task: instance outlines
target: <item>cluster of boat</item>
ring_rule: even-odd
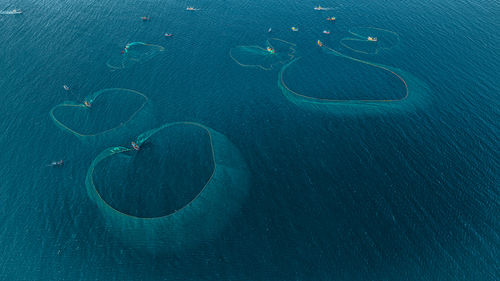
[[[315,9],[313,10],[324,11],[332,9],[330,8],[323,7],[319,5],[313,8]],[[63,166],[63,160],[59,160],[61,161],[52,162],[49,166]],[[131,145],[134,150],[139,151],[141,147],[135,142],[131,142]],[[367,40],[372,42],[376,42],[378,41],[377,37],[367,36]],[[9,13],[16,14],[21,14],[23,10],[18,10],[14,9]],[[91,108],[91,103],[87,101],[83,101],[83,105],[88,108]],[[270,54],[274,54],[275,50],[271,47],[267,47],[266,49]],[[144,21],[148,21],[152,19],[148,16],[144,16],[140,18]],[[200,10],[193,7],[187,7],[186,10],[189,11],[193,11]],[[326,18],[327,21],[334,21],[337,19],[333,16]],[[299,31],[298,27],[293,26],[291,29],[294,33]],[[321,40],[317,40],[317,44],[319,47],[323,47],[323,44]],[[322,34],[330,34],[330,30],[323,30]],[[165,33],[164,37],[170,37],[174,35],[170,33]],[[66,91],[70,91],[69,86],[65,85],[63,87]],[[125,53],[129,47],[128,43],[122,53]],[[269,27],[268,31],[269,33],[273,30]]]
[[[190,6],[189,6],[185,8],[187,9],[185,10],[190,11],[197,11],[200,9]],[[151,19],[151,17],[147,16],[143,16],[142,15],[141,20],[145,22],[147,21],[150,21]],[[164,36],[167,37],[171,37],[174,35],[171,33],[165,33]],[[124,53],[123,51],[122,53]]]
[[[324,11],[331,10],[331,8],[329,8],[323,7],[319,5],[315,7],[314,6],[314,10],[320,11]],[[378,41],[378,38],[376,37],[367,36],[367,41],[376,42]],[[325,20],[334,22],[337,19],[333,16],[329,17],[328,16]],[[323,47],[323,43],[319,40],[317,40],[317,44],[319,47]],[[323,30],[323,34],[330,34],[330,31],[328,30]],[[297,30],[299,29],[295,30],[294,31],[299,31]],[[292,29],[293,30],[293,26]]]

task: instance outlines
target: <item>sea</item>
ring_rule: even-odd
[[[500,33],[500,2],[493,0],[368,1],[258,0],[120,0],[0,0],[0,67],[0,280],[427,280],[500,280]],[[161,165],[170,166],[169,161],[155,161],[154,173],[144,167],[129,175],[134,194],[141,194],[140,188],[165,188],[162,177],[170,184],[167,194],[185,185],[200,185],[197,209],[187,221],[175,216],[186,233],[160,233],[171,240],[188,246],[146,250],[122,237],[128,233],[109,225],[112,219],[90,195],[86,180],[90,165],[102,151],[115,146],[129,147],[133,136],[175,121],[202,124],[225,138],[220,147],[228,149],[218,164],[225,169],[209,186],[216,195],[203,197],[202,185],[210,175],[208,148],[201,137],[164,137],[161,143],[171,141],[162,155],[177,155],[178,163],[189,153],[193,169],[164,169],[168,176],[162,175]],[[52,108],[67,101],[81,102],[85,97],[107,88],[131,89],[147,96],[150,116],[132,130],[117,130],[101,138],[93,136],[82,138],[57,125],[50,114]],[[237,64],[229,54],[237,46],[266,46],[269,37],[293,43],[293,61],[285,77],[288,86],[312,96],[340,101],[317,106],[306,100],[292,100],[280,86],[280,70],[287,62],[280,62],[269,70]],[[355,52],[339,43],[356,27],[373,27],[397,33],[399,42],[372,55]],[[353,99],[397,100],[404,97],[402,86],[384,70],[326,53],[317,44],[317,39],[330,48],[362,61],[384,65],[409,73],[423,86],[416,89],[409,84],[408,98],[389,104],[341,101]],[[142,42],[165,48],[156,55],[142,57],[120,69],[110,68],[106,63],[130,42]],[[91,110],[101,115],[81,129],[98,130],[122,114],[123,102],[118,95],[115,107],[109,99],[105,112],[99,112],[98,103]],[[159,196],[149,196],[140,204],[162,208],[162,189]],[[112,177],[121,174],[110,167],[107,190],[114,190]],[[220,222],[214,231],[207,231],[206,221]],[[22,8],[23,14],[15,15],[4,12]],[[191,151],[200,151],[200,166]],[[54,161],[64,160],[64,166],[49,166]],[[133,196],[124,197],[140,209]],[[246,173],[232,173],[233,165]],[[140,166],[151,162],[146,160],[133,162]],[[329,9],[319,11],[312,9],[318,5]],[[202,212],[204,206],[219,212]],[[78,127],[79,119],[67,121]],[[163,214],[160,210],[154,210],[147,214]],[[98,178],[107,178],[102,169]],[[325,20],[335,15],[335,22]],[[195,145],[204,149],[190,150]],[[198,10],[187,11],[189,5]]]

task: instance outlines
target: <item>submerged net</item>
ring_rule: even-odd
[[[107,61],[106,65],[113,70],[117,70],[127,68],[132,66],[137,63],[142,63],[146,62],[150,60],[165,50],[163,46],[144,43],[142,42],[133,42],[126,45],[125,49],[119,54],[114,55]]]
[[[394,84],[400,92],[398,94],[380,95],[385,97],[357,98],[358,99],[343,98],[335,98],[327,93],[316,93],[309,91],[300,91],[291,87],[287,81],[287,71],[300,59],[296,59],[283,66],[279,74],[278,85],[287,99],[298,105],[318,110],[324,110],[342,114],[383,112],[390,109],[414,110],[416,108],[427,102],[430,97],[428,86],[423,82],[411,74],[398,68],[376,63],[366,61],[346,55],[325,46],[322,48],[326,54],[335,56],[340,59],[345,59],[371,67],[373,67],[383,72],[387,75],[392,76]],[[329,90],[335,91],[335,85],[330,85]]]
[[[398,33],[393,31],[374,27],[357,27],[349,30],[349,33],[355,37],[347,37],[340,40],[340,44],[345,48],[351,51],[358,53],[370,55],[378,54],[380,52],[389,50],[393,48],[399,44],[400,40]]]
[[[254,45],[248,46],[238,46],[230,49],[229,54],[232,59],[238,64],[243,67],[256,68],[264,70],[272,70],[274,67],[282,65],[293,59],[295,54],[295,44],[276,38],[267,39],[264,47]]]
[[[114,136],[134,134],[138,133],[138,128],[151,120],[152,116],[149,104],[149,99],[143,94],[134,90],[119,88],[102,89],[84,98],[83,102],[66,101],[53,107],[50,112],[50,116],[56,125],[63,130],[76,136],[81,139],[87,139],[99,136],[113,135]]]
[[[240,153],[225,136],[201,124],[188,122],[168,123],[160,127],[141,134],[135,141],[140,147],[139,151],[124,147],[113,147],[102,152],[94,159],[87,173],[86,184],[88,194],[98,207],[111,231],[128,245],[156,253],[173,250],[182,250],[211,238],[216,233],[221,231],[246,195],[248,188],[248,169]]]

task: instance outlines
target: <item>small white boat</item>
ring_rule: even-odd
[[[64,161],[62,160],[58,160],[60,161],[54,161],[52,162],[48,165],[46,166],[53,167],[62,166],[64,165]]]
[[[12,9],[14,10],[6,11],[0,11],[0,14],[5,15],[12,15],[21,14],[24,12],[20,9]]]
[[[330,10],[333,8],[323,7],[319,5],[315,7],[314,6],[314,10],[321,11],[325,11]]]
[[[268,31],[268,33],[272,32],[272,28],[269,28]]]
[[[63,85],[64,90],[69,91],[70,89],[70,87],[66,85]]]

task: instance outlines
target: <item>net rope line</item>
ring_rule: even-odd
[[[126,68],[125,63],[124,61],[128,60],[134,62],[139,63],[142,61],[141,60],[134,58],[129,58],[127,54],[128,54],[128,47],[121,56],[121,60],[120,62],[121,66],[115,66],[109,63],[109,59],[107,63],[105,64],[113,70],[120,70]],[[165,49],[163,46],[159,45],[151,44],[140,42],[133,42],[128,44],[129,48],[130,46],[139,45],[146,46],[155,47],[159,48],[159,52],[163,52]]]
[[[266,44],[273,49],[275,49],[273,45],[271,44],[270,40],[280,41],[281,42],[290,45],[289,50],[291,51],[287,54],[288,58],[289,59],[283,60],[281,60],[275,63],[271,64],[272,65],[268,68],[261,65],[254,65],[244,64],[240,62],[234,57],[232,53],[233,49],[246,47],[247,48],[256,48],[263,51],[266,55],[278,55],[276,54],[269,54],[268,50],[261,47],[262,46],[254,45],[239,45],[229,50],[229,56],[239,65],[244,67],[259,68],[266,71],[270,71],[270,70],[274,69],[274,65],[279,64],[284,64],[288,61],[292,59],[294,59],[296,51],[295,46],[296,48],[296,44],[277,38],[271,38],[266,40]]]
[[[374,27],[357,27],[361,29],[363,29],[362,28],[375,30],[390,33],[396,36],[397,40],[397,41],[393,46],[389,47],[380,47],[376,46],[375,51],[374,53],[361,51],[351,47],[344,43],[344,41],[353,41],[370,43],[377,44],[380,42],[376,41],[371,41],[367,39],[367,36],[362,35],[356,32],[352,31],[352,29],[349,30],[349,34],[350,33],[358,38],[347,37],[340,40],[340,44],[344,47],[352,51],[363,54],[370,55],[374,55],[378,54],[381,50],[388,50],[399,43],[400,42],[400,38],[399,34],[393,31],[385,29]]]
[[[159,131],[169,127],[180,125],[189,125],[199,127],[206,131],[208,135],[210,143],[213,166],[213,170],[209,178],[201,190],[190,201],[180,208],[166,215],[155,217],[141,217],[128,214],[116,209],[103,199],[96,187],[93,177],[95,166],[104,159],[118,153],[128,152],[133,150],[132,148],[116,147],[108,149],[103,152],[92,162],[91,167],[87,173],[87,180],[89,179],[95,193],[107,208],[124,216],[141,220],[156,220],[168,217],[175,214],[188,207],[200,196],[211,181],[216,173],[217,167],[215,156],[215,151],[214,151],[212,134],[208,128],[201,124],[193,122],[175,122],[166,124],[156,129],[146,132],[147,136],[136,141],[139,145],[145,142],[150,137]]]
[[[284,74],[286,70],[289,66],[295,62],[301,58],[297,58],[288,63],[289,64],[284,65],[280,72],[279,77],[281,84],[286,90],[295,95],[312,101],[323,102],[397,102],[405,100],[409,94],[409,90],[406,81],[399,75],[394,71],[384,66],[377,64],[365,61],[352,57],[343,54],[331,48],[325,46],[325,48],[331,51],[336,55],[358,62],[368,65],[373,66],[386,71],[392,74],[400,80],[403,84],[405,88],[405,94],[402,98],[396,99],[335,99],[319,98],[307,96],[294,91],[289,88],[284,81]]]
[[[102,94],[109,91],[124,91],[130,93],[136,94],[141,96],[145,99],[141,106],[125,121],[114,127],[94,134],[86,134],[80,133],[70,128],[60,121],[55,117],[54,112],[57,108],[64,107],[70,107],[85,108],[89,110],[93,110],[88,108],[83,104],[75,104],[67,103],[59,104],[55,106],[51,109],[49,114],[54,121],[59,125],[70,132],[78,136],[82,137],[86,137],[97,136],[117,129],[125,125],[129,122],[145,107],[149,100],[145,95],[137,91],[129,89],[121,88],[108,88],[110,89],[101,90],[94,94],[95,96],[91,95],[89,99],[85,98],[84,100],[89,102],[90,104]]]

